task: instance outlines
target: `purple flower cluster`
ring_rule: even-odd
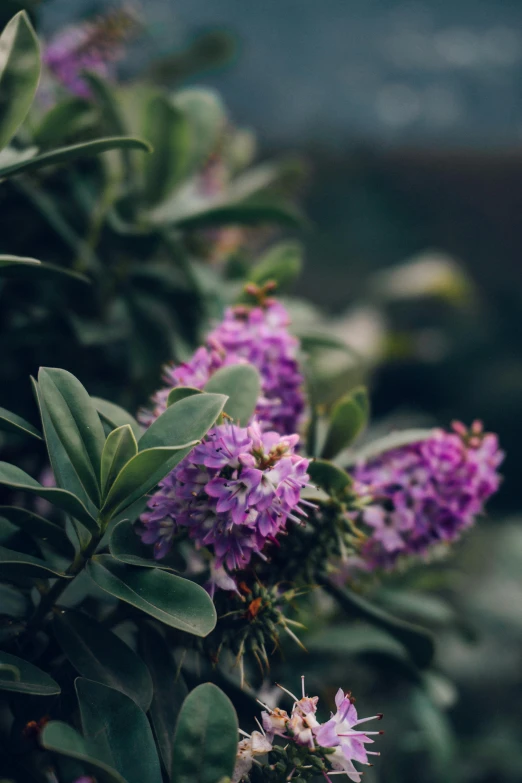
[[[128,9],[124,8],[81,24],[69,26],[61,30],[48,42],[43,55],[44,62],[57,80],[73,94],[83,98],[89,98],[91,94],[89,86],[82,76],[83,71],[91,71],[103,77],[113,77],[113,64],[124,56],[122,42],[136,23],[132,13]]]
[[[253,307],[237,306],[227,309],[223,321],[208,335],[205,346],[199,348],[187,363],[167,368],[164,378],[167,388],[160,390],[153,398],[155,406],[153,411],[142,412],[140,416],[143,423],[148,424],[165,410],[169,392],[173,387],[182,386],[203,387],[215,371],[221,367],[246,362],[253,364],[259,371],[261,378],[261,395],[255,413],[261,427],[287,435],[297,432],[304,408],[303,379],[297,364],[298,340],[288,333],[289,319],[287,311],[281,304],[271,299],[266,299],[263,303]]]
[[[393,568],[399,558],[405,555],[422,555],[439,542],[449,542],[458,538],[461,532],[472,525],[476,516],[481,513],[488,498],[496,492],[500,483],[500,476],[497,470],[503,459],[496,435],[483,432],[481,422],[475,422],[469,431],[460,423],[453,423],[453,432],[434,430],[432,436],[422,441],[396,448],[357,466],[354,471],[355,488],[360,497],[369,501],[358,516],[372,531],[362,548],[360,565],[367,570],[378,568]]]
[[[306,697],[304,687],[304,678],[302,678],[302,695],[300,699],[284,689],[294,700],[291,715],[279,708],[272,709],[262,704],[266,711],[262,713],[262,734],[255,732],[240,743],[236,767],[231,783],[239,783],[251,768],[255,756],[270,752],[275,736],[308,748],[321,757],[321,748],[334,750],[323,755],[323,759],[329,771],[333,770],[337,774],[345,773],[352,782],[360,783],[362,774],[354,766],[354,761],[368,765],[368,756],[381,754],[367,750],[365,746],[374,742],[369,735],[381,735],[383,731],[360,731],[358,726],[369,721],[382,719],[382,714],[359,720],[351,694],[345,694],[340,688],[335,696],[336,711],[327,722],[320,724],[316,717],[318,697]],[[323,773],[326,780],[331,780],[327,774]]]
[[[298,515],[305,516],[302,506],[301,491],[308,483],[307,469],[309,461],[295,453],[298,435],[282,436],[273,431],[263,432],[256,421],[247,428],[242,428],[230,421],[212,428],[203,441],[160,483],[159,488],[149,501],[149,511],[142,515],[143,530],[141,536],[143,543],[154,545],[154,556],[159,560],[169,552],[175,531],[185,528],[198,549],[207,546],[214,554],[214,585],[234,590],[234,583],[226,573],[246,567],[254,553],[260,555],[268,542],[273,542],[285,528],[287,520],[302,521]]]

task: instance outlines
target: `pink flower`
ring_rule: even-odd
[[[382,719],[382,715],[377,715],[370,718],[358,719],[357,712],[349,695],[345,695],[340,688],[335,697],[337,712],[331,716],[330,720],[317,728],[315,732],[315,737],[318,744],[323,747],[332,747],[336,748],[335,754],[329,756],[333,769],[344,771],[352,781],[360,782],[361,775],[353,765],[353,760],[364,764],[368,764],[368,755],[380,755],[366,750],[365,745],[375,742],[368,735],[378,735],[383,733],[379,731],[366,732],[358,730],[357,726],[368,721]]]

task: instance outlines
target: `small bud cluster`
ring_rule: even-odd
[[[366,750],[366,745],[374,743],[370,735],[380,735],[381,731],[361,731],[357,726],[368,721],[382,719],[382,714],[359,720],[351,695],[339,689],[335,697],[336,711],[326,723],[320,723],[316,717],[318,698],[305,696],[304,681],[302,677],[302,697],[299,699],[282,687],[295,701],[290,715],[283,709],[266,707],[262,715],[261,732],[254,732],[241,741],[232,783],[238,783],[247,779],[257,756],[273,753],[277,759],[276,763],[266,765],[267,779],[271,780],[270,773],[275,772],[290,776],[279,779],[309,780],[321,772],[326,781],[330,781],[329,774],[346,774],[349,780],[360,783],[362,774],[356,768],[353,762],[369,765],[368,756],[381,754]],[[289,744],[284,748],[274,744],[276,737]],[[288,762],[295,766],[288,770]]]
[[[464,530],[472,525],[477,515],[483,512],[485,502],[497,491],[500,483],[498,468],[504,456],[499,447],[496,434],[484,433],[481,422],[475,422],[469,431],[461,423],[454,423],[452,432],[434,430],[432,436],[422,441],[396,448],[357,466],[353,473],[356,492],[367,501],[358,517],[372,532],[362,548],[360,561],[356,564],[367,570],[378,568],[392,569],[401,556],[425,554],[438,543],[455,541]]]

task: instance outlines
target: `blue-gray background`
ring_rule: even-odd
[[[342,144],[349,138],[384,142],[483,145],[492,146],[518,143],[522,134],[522,3],[511,0],[441,0],[437,2],[402,2],[395,0],[164,0],[148,0],[141,5],[149,32],[148,51],[142,39],[137,57],[169,51],[199,27],[222,26],[236,33],[241,45],[239,65],[209,80],[221,87],[236,117],[260,130],[266,140],[295,144],[296,138]],[[48,0],[43,7],[44,28],[51,31],[64,20],[102,11],[113,4],[99,0]]]

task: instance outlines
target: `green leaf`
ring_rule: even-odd
[[[0,651],[0,665],[4,665],[8,667],[15,667],[19,672],[19,679],[14,680],[12,677],[4,677],[3,671],[0,668],[0,690],[32,695],[39,696],[51,696],[60,694],[60,687],[50,676],[29,662],[16,656]]]
[[[38,482],[16,466],[0,461],[0,484],[24,491],[46,499],[52,504],[79,520],[90,532],[98,532],[98,527],[96,521],[89,513],[80,499],[67,490],[44,487]]]
[[[131,459],[136,456],[138,449],[136,438],[129,424],[125,424],[110,433],[105,443],[101,458],[101,486],[103,497],[112,486],[120,472]]]
[[[321,456],[327,459],[331,459],[344,449],[351,445],[367,425],[370,407],[367,391],[364,387],[358,387],[338,401],[333,408],[326,437]]]
[[[26,617],[30,609],[31,605],[26,595],[10,585],[0,583],[0,614],[6,616],[16,618]]]
[[[137,566],[157,568],[168,571],[181,570],[183,563],[182,559],[173,551],[159,561],[153,560],[151,547],[142,543],[133,526],[128,520],[123,520],[112,528],[109,541],[109,547],[111,555],[121,562]]]
[[[0,408],[0,429],[13,432],[29,435],[39,440],[42,440],[42,435],[34,426],[17,415],[1,407]]]
[[[207,393],[188,397],[171,406],[153,422],[140,439],[138,445],[140,451],[156,447],[180,445],[196,440],[200,440],[213,425],[222,411],[227,400],[223,395]]]
[[[307,650],[311,653],[317,653],[323,655],[357,656],[378,655],[395,658],[401,661],[408,661],[408,655],[405,647],[395,638],[385,631],[373,626],[340,624],[330,627],[327,635],[320,633],[311,636],[307,636],[306,643]]]
[[[0,506],[0,516],[4,517],[12,523],[31,536],[46,544],[48,544],[57,552],[67,558],[74,557],[74,548],[67,535],[64,528],[59,525],[44,518],[31,511],[24,508],[8,506]]]
[[[340,498],[346,497],[350,490],[352,485],[352,481],[349,475],[342,469],[327,460],[319,459],[315,459],[309,463],[308,472],[310,476],[311,482],[317,485],[329,495]]]
[[[86,71],[82,76],[88,84],[94,96],[102,111],[102,120],[105,130],[112,135],[125,136],[127,132],[127,126],[125,120],[111,86],[108,81],[93,71]]]
[[[86,614],[72,611],[58,611],[53,618],[54,630],[57,641],[70,662],[80,675],[123,692],[146,712],[149,708],[153,694],[152,679],[146,666],[133,650],[111,631]]]
[[[100,122],[104,132],[112,136],[118,136],[122,137],[127,135],[127,122],[114,86],[105,78],[93,71],[86,71],[83,75],[100,110]],[[137,190],[137,185],[135,181],[135,171],[134,162],[128,150],[123,148],[120,156],[122,164],[121,172],[116,169],[114,173],[119,180],[123,175],[131,192]]]
[[[215,150],[225,129],[226,123],[226,115],[223,103],[219,95],[211,90],[199,88],[190,88],[177,92],[173,97],[172,101],[174,106],[179,109],[186,118],[189,126],[189,134],[190,146],[186,171],[187,176],[201,169]]]
[[[131,137],[111,137],[84,142],[56,149],[0,169],[0,179],[9,176],[24,172],[33,171],[49,166],[69,163],[79,158],[96,155],[115,149],[134,149],[148,152],[152,151],[150,146],[146,141]]]
[[[150,140],[155,151],[145,162],[144,172],[145,180],[145,196],[149,204],[154,204],[164,200],[187,171],[189,151],[191,143],[190,126],[186,116],[180,108],[176,107],[167,95],[160,93],[152,96],[148,104],[145,114],[146,121],[144,132],[145,137]]]
[[[229,396],[225,405],[224,410],[232,419],[243,427],[248,424],[254,413],[261,390],[261,381],[259,373],[252,364],[242,364],[232,365],[218,369],[212,376],[205,386],[205,391],[223,394]]]
[[[20,681],[20,672],[18,668],[12,665],[4,663],[0,663],[0,667],[1,677],[7,680]]]
[[[203,588],[191,581],[158,569],[144,569],[127,566],[106,555],[97,555],[87,564],[87,571],[95,583],[106,592],[132,605],[167,625],[201,637],[207,636],[216,625],[216,613],[214,605],[208,594]]]
[[[374,441],[356,451],[351,459],[349,464],[353,464],[357,461],[365,461],[379,456],[384,453],[397,448],[414,443],[421,442],[433,436],[433,429],[410,429],[393,432]]]
[[[0,255],[0,270],[4,268],[9,267],[16,265],[22,266],[26,267],[27,266],[33,267],[42,265],[40,261],[36,259],[27,257],[21,257],[9,255]]]
[[[356,594],[350,590],[338,587],[333,582],[329,581],[323,585],[327,590],[350,616],[365,620],[389,633],[406,647],[413,662],[421,668],[427,667],[433,659],[435,649],[434,640],[431,634],[422,628],[406,621],[394,617],[379,607],[375,606],[361,596]]]
[[[228,225],[248,226],[269,225],[273,224],[292,229],[302,229],[304,224],[304,218],[294,205],[275,197],[262,196],[257,196],[235,202],[217,202],[204,207],[190,207],[176,214],[169,213],[166,206],[162,205],[151,213],[151,218],[154,223],[165,224],[170,224],[181,229],[192,230]]]
[[[91,397],[91,400],[95,407],[101,419],[114,429],[129,424],[136,438],[139,439],[143,433],[143,430],[132,415],[119,406],[109,401],[96,397]]]
[[[337,350],[343,352],[362,363],[362,356],[342,340],[333,336],[321,333],[299,332],[297,336],[300,342],[301,348],[304,352],[310,353],[317,352],[322,352],[325,350]]]
[[[7,580],[14,579],[19,576],[34,578],[53,578],[58,577],[72,579],[54,565],[40,558],[34,557],[30,555],[0,546],[0,574],[2,578]]]
[[[144,625],[140,627],[138,640],[140,652],[151,674],[154,688],[154,694],[150,708],[150,716],[157,744],[166,770],[170,770],[172,765],[172,748],[176,724],[182,704],[187,694],[187,687],[175,663],[168,645],[162,635],[155,629],[148,625]]]
[[[9,255],[0,255],[0,276],[10,278],[16,278],[21,277],[30,279],[36,276],[44,277],[48,275],[53,276],[55,275],[68,277],[81,282],[90,284],[91,282],[88,277],[78,272],[59,266],[42,262],[36,259]]]
[[[172,751],[173,760],[171,772],[171,783],[218,783],[223,778],[231,777],[235,766],[238,743],[238,725],[237,718],[233,705],[225,694],[213,684],[207,683],[196,687],[185,699],[178,720]]]
[[[81,483],[92,502],[99,508],[101,498],[100,489],[101,457],[105,441],[105,437],[100,419],[90,398],[82,384],[70,373],[64,370],[51,368],[41,368],[38,377],[39,388],[53,424],[60,440],[76,472]]]
[[[113,483],[103,505],[102,514],[106,520],[125,509],[141,497],[145,495],[187,455],[199,441],[193,441],[179,446],[151,448],[138,453],[122,468]]]
[[[169,393],[167,400],[167,408],[174,404],[187,397],[193,396],[197,394],[201,394],[202,390],[192,387],[183,387],[179,386],[172,389]]]
[[[44,116],[33,135],[34,143],[39,147],[48,147],[63,142],[94,125],[95,115],[92,104],[82,98],[74,97],[68,97],[53,106]]]
[[[49,751],[80,761],[87,767],[87,771],[94,773],[97,783],[127,783],[121,775],[99,758],[102,752],[96,743],[85,739],[72,727],[60,721],[51,721],[45,725],[39,737],[40,744]]]
[[[284,241],[277,244],[268,249],[251,269],[248,275],[250,281],[260,286],[270,281],[275,281],[279,289],[287,287],[291,283],[301,274],[303,253],[303,248],[300,243],[293,241]]]
[[[0,149],[4,148],[15,134],[25,118],[32,104],[38,85],[41,67],[40,58],[40,49],[37,37],[26,13],[22,11],[14,16],[5,28],[0,37]]]
[[[432,779],[444,780],[450,783],[455,783],[457,777],[455,773],[455,762],[457,751],[457,745],[450,720],[444,711],[434,705],[424,690],[420,688],[414,688],[408,700],[410,714],[415,715],[418,728],[421,747],[426,750],[429,755],[429,763],[435,777]]]
[[[97,532],[98,528],[95,518],[97,512],[82,486],[57,433],[50,416],[37,382],[31,377],[34,393],[39,407],[49,459],[57,486],[71,493],[80,500],[91,519],[88,526],[85,521],[81,522],[73,516],[73,525],[81,547],[87,545],[90,540],[90,532]]]
[[[82,726],[86,738],[92,742],[95,741],[101,752],[101,759],[114,768],[124,777],[127,783],[162,783],[161,769],[150,726],[145,713],[127,696],[119,691],[88,679],[78,678],[75,683],[79,702]]]

